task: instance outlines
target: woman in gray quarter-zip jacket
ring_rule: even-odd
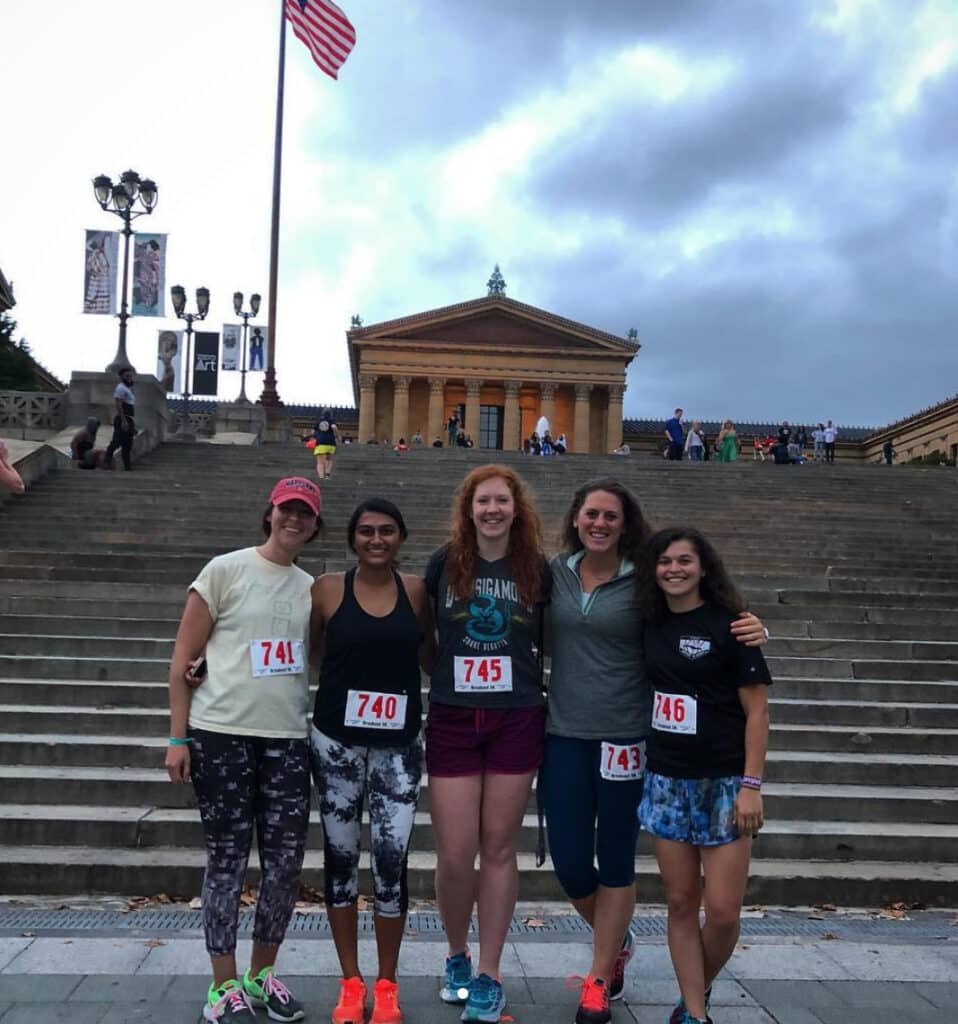
[[[651,696],[645,673],[635,579],[637,559],[651,532],[635,496],[614,478],[591,481],[578,489],[563,520],[561,540],[565,552],[552,559],[553,588],[546,647],[552,657],[546,744],[541,782],[551,856],[558,879],[578,912],[594,929],[592,964],[584,985],[576,1024],[603,1024],[611,1019],[608,1001],[621,996],[633,939],[629,926],[635,905],[635,852],[638,833],[637,809],[642,795],[646,738],[650,730]],[[755,616],[745,612],[733,631],[741,642],[764,641],[764,627]]]

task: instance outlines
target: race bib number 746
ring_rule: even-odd
[[[684,694],[673,694],[656,691],[654,697],[652,727],[659,731],[691,735],[695,735],[697,731],[697,702],[695,698]]]
[[[250,641],[251,672],[254,677],[301,674],[305,671],[304,643],[300,640],[274,639],[265,639]]]

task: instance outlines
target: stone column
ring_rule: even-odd
[[[404,437],[408,444],[409,439],[408,422],[409,387],[412,379],[408,376],[393,376],[394,393],[392,434],[391,441],[394,445],[398,443],[400,437]]]
[[[358,437],[357,442],[364,445],[375,434],[375,394],[377,377],[373,375],[360,374],[358,378],[360,393]]]
[[[607,431],[607,453],[618,447],[622,443],[623,419],[622,412],[623,394],[625,389],[623,385],[608,385]]]
[[[540,416],[543,416],[549,421],[550,429],[555,437],[554,402],[556,384],[552,382],[544,382],[540,384]]]
[[[465,433],[472,438],[475,447],[479,448],[480,410],[480,393],[484,380],[468,379],[465,382],[466,394]]]
[[[574,430],[573,445],[573,451],[577,453],[590,453],[590,396],[592,389],[592,384],[575,384]]]
[[[430,391],[428,417],[428,436],[424,439],[427,446],[431,445],[437,435],[445,441],[443,436],[444,428],[444,398],[445,378],[429,378]]]
[[[504,381],[505,403],[503,426],[503,451],[516,451],[520,443],[520,419],[519,398],[522,385],[520,381]]]

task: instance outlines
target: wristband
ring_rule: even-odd
[[[743,775],[741,784],[743,787],[753,789],[759,791],[761,790],[762,783],[762,779],[759,777]]]
[[[189,738],[185,738],[169,737],[169,746],[178,746],[189,745],[190,741]]]

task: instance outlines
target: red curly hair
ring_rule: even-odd
[[[512,574],[521,600],[526,605],[535,605],[540,597],[542,564],[544,557],[542,550],[540,521],[524,482],[514,471],[504,465],[490,464],[473,469],[464,479],[456,495],[452,509],[451,536],[447,551],[447,571],[450,586],[457,597],[462,599],[472,595],[475,579],[475,564],[478,553],[477,533],[472,517],[473,498],[479,484],[500,477],[506,481],[514,501],[515,511],[510,533],[508,553]]]

